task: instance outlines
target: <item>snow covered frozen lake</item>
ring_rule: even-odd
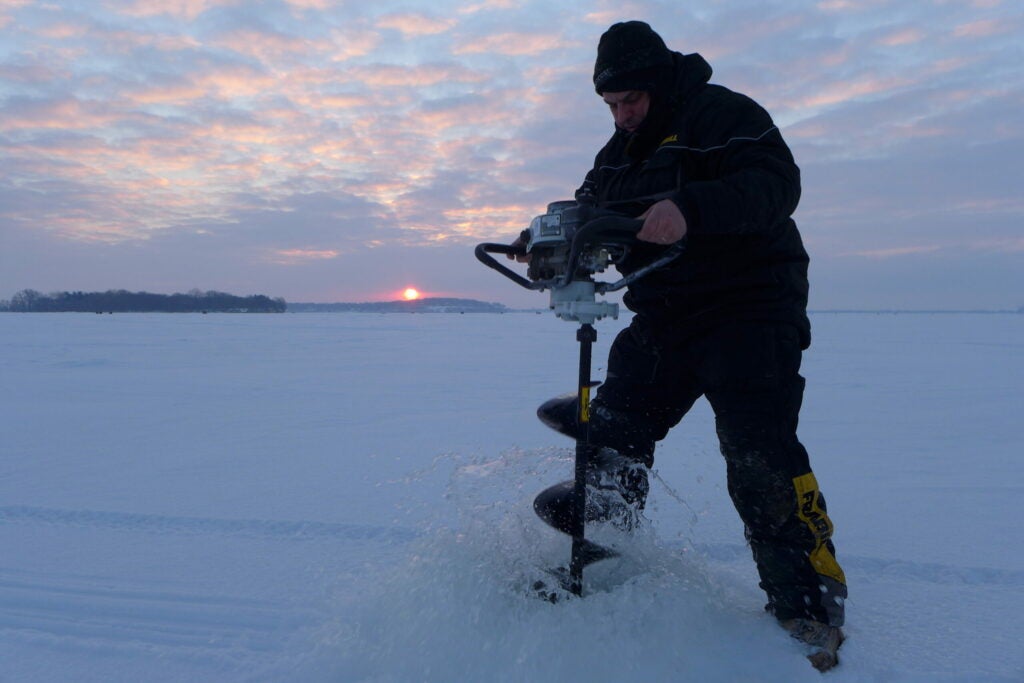
[[[538,566],[566,560],[569,544],[535,518],[529,505],[536,491],[571,474],[572,444],[540,425],[533,413],[540,401],[572,389],[576,376],[575,327],[546,314],[357,314],[171,315],[4,314],[0,323],[0,682],[307,681],[311,682],[502,681],[818,681],[799,649],[762,611],[763,595],[727,493],[710,410],[704,402],[658,447],[647,531],[622,543],[628,555],[587,569],[588,598],[551,606],[523,595]],[[800,430],[836,525],[836,552],[850,582],[847,637],[833,681],[1024,681],[1024,537],[1019,529],[1024,491],[1024,314],[813,314],[814,342],[803,363],[808,384]],[[594,378],[601,379],[607,345],[627,320],[599,322]]]

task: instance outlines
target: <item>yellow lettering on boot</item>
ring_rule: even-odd
[[[798,516],[807,525],[815,539],[815,546],[809,556],[812,565],[818,574],[829,577],[845,585],[845,574],[826,544],[833,532],[833,524],[820,505],[818,484],[812,472],[793,479],[798,498]]]

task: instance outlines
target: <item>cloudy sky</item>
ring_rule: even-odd
[[[359,0],[0,0],[0,300],[28,287],[42,291],[126,289],[169,293],[197,288],[281,296],[290,301],[357,301],[393,299],[408,285],[434,296],[462,296],[519,305],[544,305],[546,295],[526,292],[475,262],[471,247],[478,242],[510,239],[551,201],[570,197],[613,125],[590,83],[597,38],[613,22],[637,17],[651,23],[675,50],[700,53],[715,67],[714,81],[757,98],[775,117],[803,169],[804,196],[796,217],[812,258],[812,308],[1015,308],[1024,304],[1024,8],[1020,0],[741,0],[667,1]]]

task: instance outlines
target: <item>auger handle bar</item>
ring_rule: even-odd
[[[491,254],[495,253],[516,256],[525,256],[527,252],[525,246],[517,246],[494,243],[480,243],[475,249],[476,258],[487,266],[494,269],[514,282],[527,289],[538,291],[545,289],[547,285],[542,282],[534,282],[522,276],[496,260]]]
[[[524,288],[536,291],[563,288],[571,283],[581,255],[586,247],[592,244],[627,245],[636,243],[636,236],[643,224],[643,220],[624,216],[603,216],[592,220],[581,227],[573,237],[566,269],[560,277],[534,281],[530,280],[497,261],[491,254],[502,254],[514,256],[526,256],[528,252],[525,246],[494,243],[481,243],[474,249],[478,260]],[[653,271],[666,265],[677,258],[685,248],[685,238],[672,245],[657,259],[613,283],[595,282],[595,291],[602,294],[619,290]]]

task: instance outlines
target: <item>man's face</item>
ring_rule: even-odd
[[[608,92],[602,93],[603,99],[609,107],[615,121],[616,125],[632,133],[637,129],[647,116],[650,104],[650,94],[644,91],[626,91],[624,92]]]

